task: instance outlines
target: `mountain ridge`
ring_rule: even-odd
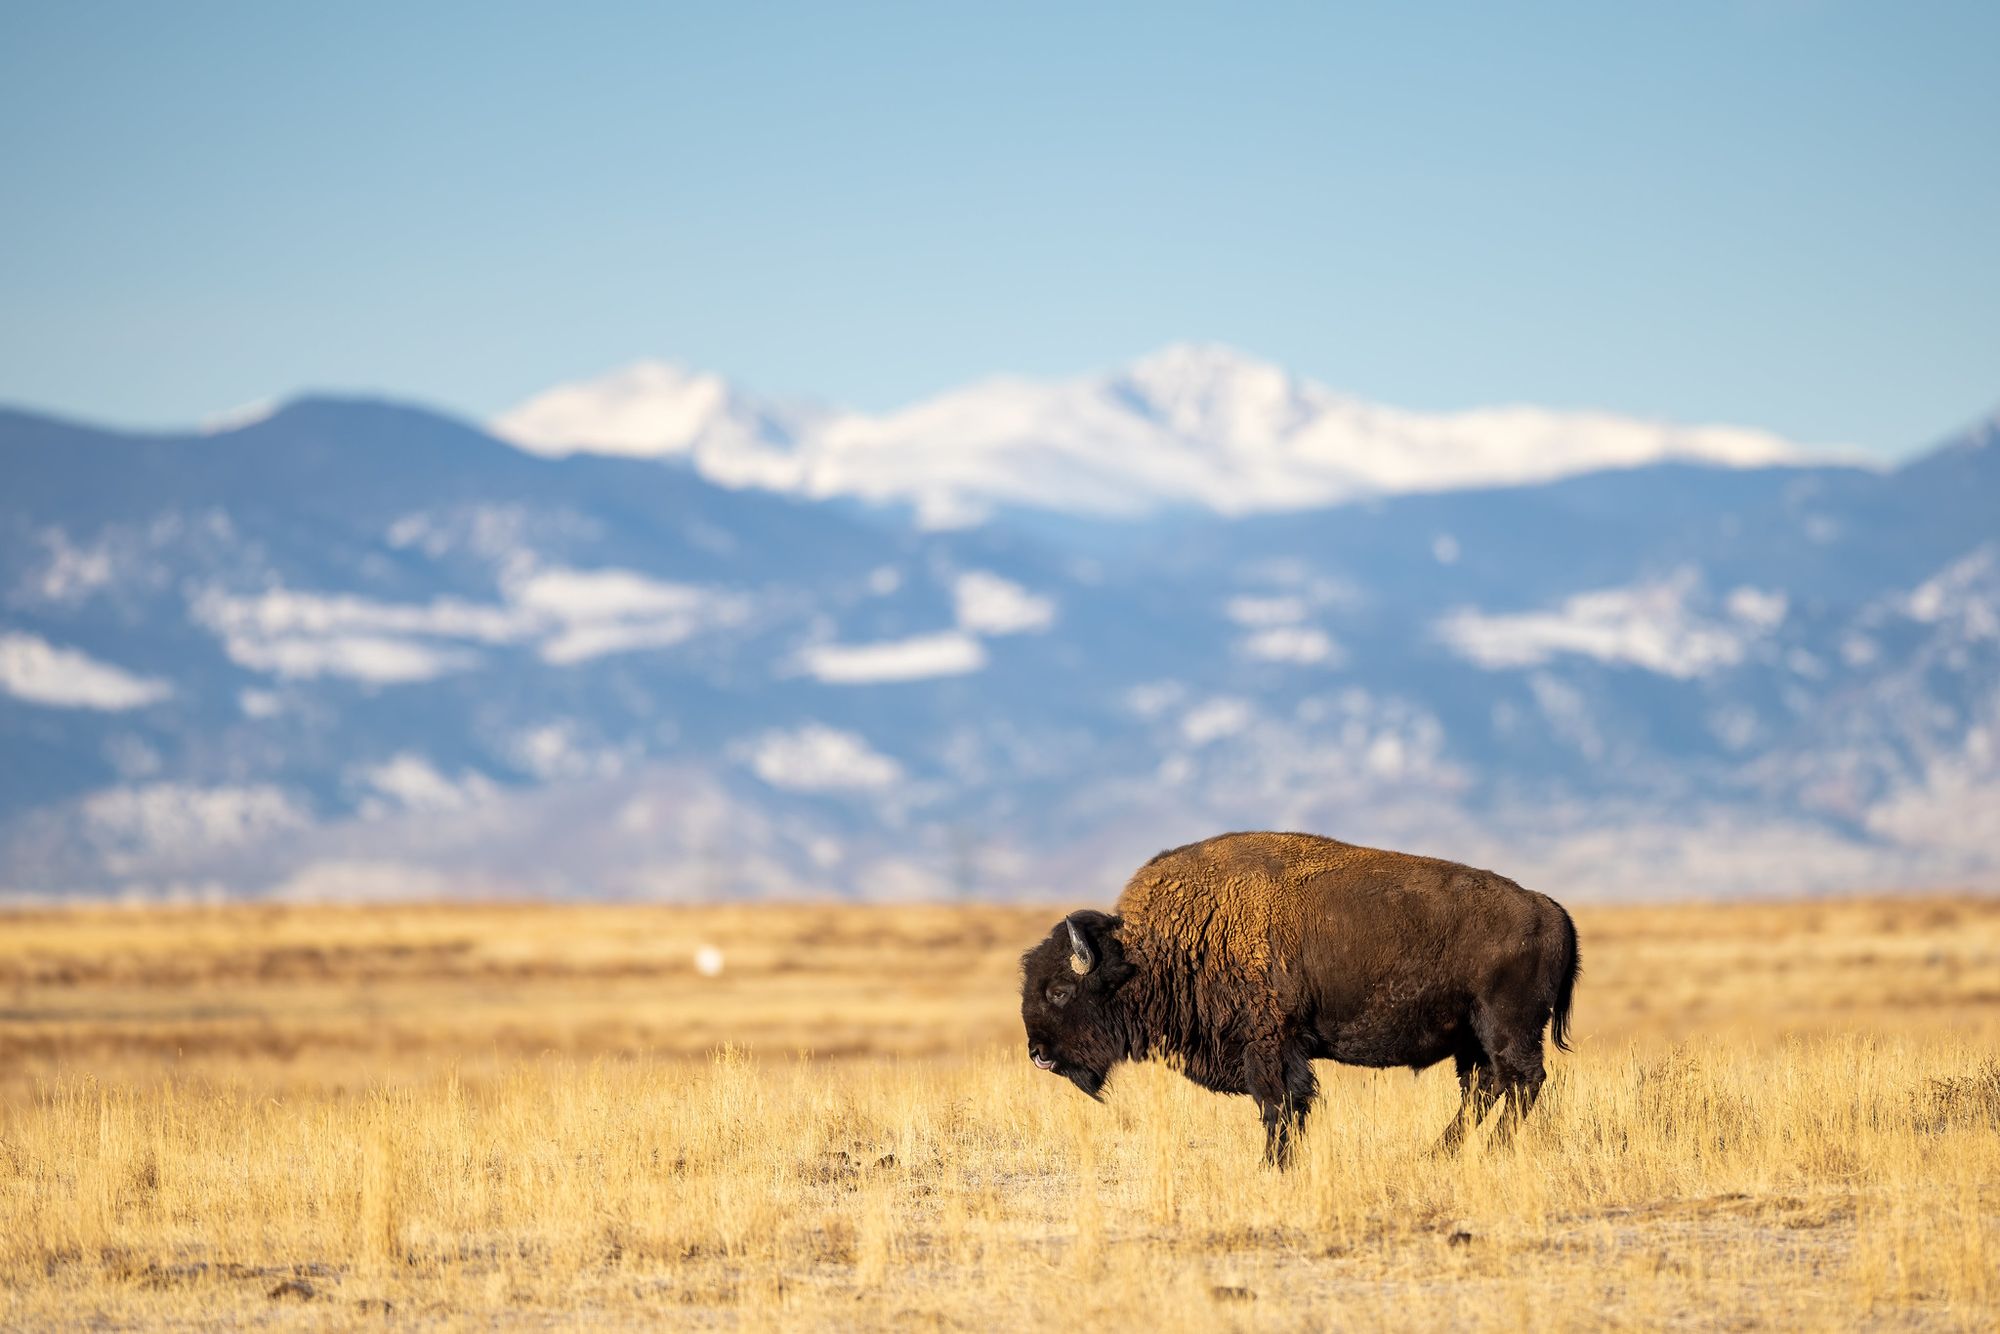
[[[316,396],[228,432],[137,436],[0,412],[0,732],[0,889],[13,894],[455,892],[668,897],[696,894],[1086,894],[1163,841],[1237,825],[1291,825],[1499,865],[1539,887],[1584,893],[1697,892],[2000,880],[2000,533],[2000,461],[1982,421],[1897,469],[1661,463],[1500,487],[1365,497],[1318,509],[1229,514],[1184,507],[1130,520],[999,505],[977,527],[927,528],[905,506],[728,486],[647,458],[531,456],[450,415],[370,400]]]

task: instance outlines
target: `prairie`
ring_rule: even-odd
[[[1016,1009],[1016,956],[1055,920],[1053,908],[532,906],[77,908],[0,916],[0,1321],[9,1326],[436,1325],[968,1328],[1063,1320],[1120,1328],[1874,1327],[1993,1329],[2000,1304],[2000,901],[1914,896],[1787,903],[1576,908],[1585,961],[1571,1054],[1551,1054],[1552,1079],[1527,1133],[1505,1149],[1478,1139],[1456,1160],[1426,1154],[1457,1099],[1451,1074],[1320,1067],[1325,1093],[1291,1174],[1267,1171],[1251,1105],[1201,1092],[1156,1063],[1121,1069],[1098,1107],[1025,1061]],[[695,966],[704,946],[720,953],[719,974]]]

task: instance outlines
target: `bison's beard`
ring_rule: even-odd
[[[1107,1078],[1107,1074],[1071,1065],[1060,1072],[1085,1094],[1094,1100],[1102,1102],[1101,1090]]]

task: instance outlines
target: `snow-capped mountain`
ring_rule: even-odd
[[[687,457],[704,476],[728,486],[756,485],[818,498],[842,496],[913,504],[932,521],[951,522],[1006,505],[1112,517],[1187,506],[1227,514],[1311,508],[1354,497],[1510,484],[1676,459],[1742,467],[1804,461],[1810,453],[1766,432],[1726,426],[1682,426],[1593,413],[1510,406],[1432,415],[1365,403],[1221,346],[1184,343],[1109,373],[1055,381],[988,379],[883,415],[774,406],[709,375],[654,361],[546,392],[494,420],[495,434],[537,452]]]
[[[802,479],[800,447],[828,415],[814,408],[751,396],[715,374],[694,371],[662,361],[642,361],[593,380],[552,388],[493,421],[493,433],[533,453],[553,457],[584,453],[622,457],[690,459],[703,475],[727,485],[797,490]]]
[[[687,390],[677,465],[598,452],[530,453],[435,412],[378,403],[311,398],[186,435],[132,435],[0,411],[0,893],[574,894],[611,896],[1025,894],[1107,898],[1133,863],[1161,847],[1228,827],[1288,826],[1473,860],[1561,894],[1718,894],[2000,882],[2000,427],[1990,421],[1891,472],[1830,465],[1755,466],[1751,454],[1644,462],[1545,480],[1398,494],[1379,480],[1395,453],[1331,446],[1370,498],[1309,508],[1181,504],[1211,485],[1268,497],[1322,435],[1378,412],[1196,348],[1093,381],[974,388],[900,415],[903,445],[866,444],[840,416],[771,418],[714,382]],[[848,468],[848,483],[720,484],[703,458],[734,429],[778,460]],[[1009,444],[1095,414],[1104,425],[1046,453],[1066,498],[1093,483],[1102,501],[1054,518]],[[922,456],[926,412],[982,445],[932,469],[936,492],[860,485]],[[853,495],[994,506],[988,523],[940,530]],[[1122,518],[1115,492],[1143,483],[1159,512]]]

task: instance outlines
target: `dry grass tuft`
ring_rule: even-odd
[[[1957,1126],[1983,1127],[2000,1131],[2000,1059],[1989,1057],[1970,1074],[1949,1076],[1928,1080],[1919,1097],[1918,1127],[1939,1132]]]

